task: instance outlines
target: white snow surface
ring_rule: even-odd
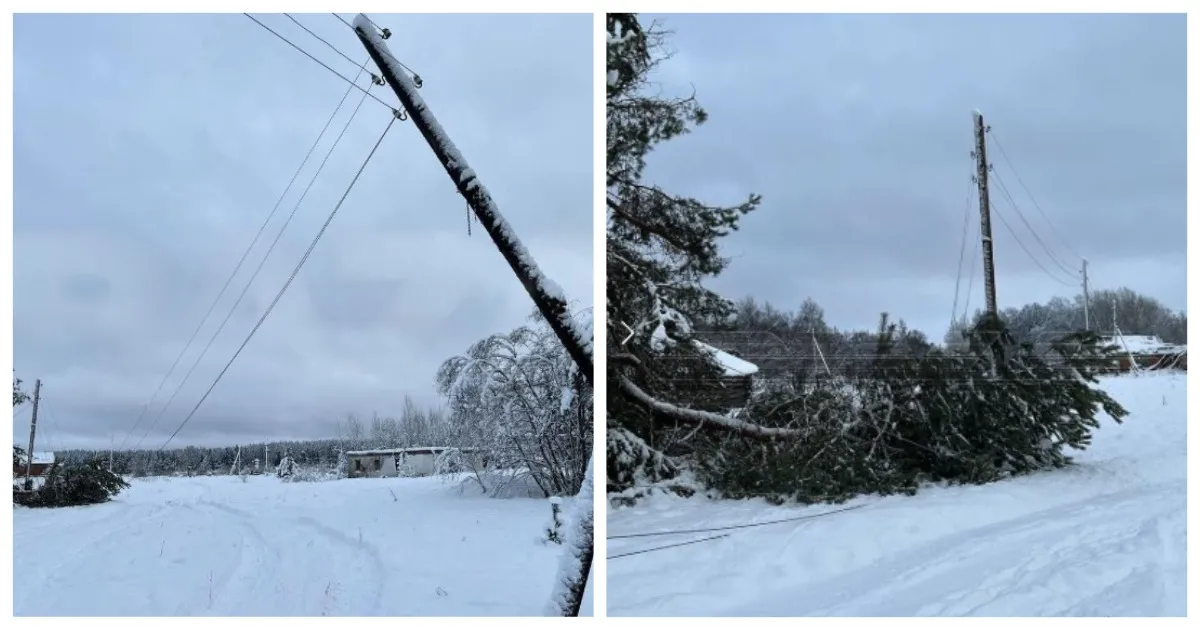
[[[14,509],[14,561],[23,571],[12,592],[16,616],[521,616],[541,614],[551,591],[562,547],[539,541],[549,508],[545,499],[498,499],[479,496],[472,486],[437,478],[353,479],[311,483],[286,483],[269,476],[247,478],[217,477],[137,479],[111,503],[76,508]]]
[[[772,506],[757,500],[729,501],[654,495],[635,506],[609,511],[608,535],[725,526],[803,516],[860,504],[858,509],[803,521],[721,532],[609,540],[608,556],[728,533],[729,537],[608,561],[608,609],[611,616],[1178,616],[1186,615],[1186,375],[1154,373],[1103,379],[1102,386],[1131,412],[1121,426],[1105,416],[1090,448],[1077,454],[1075,466],[982,486],[925,487],[916,496],[863,497],[842,506]]]

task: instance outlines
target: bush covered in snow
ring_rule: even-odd
[[[109,501],[123,489],[128,488],[129,484],[122,478],[108,471],[100,461],[95,460],[83,463],[56,464],[52,466],[40,488],[31,493],[14,493],[14,500],[19,504],[31,507],[60,507],[96,504]]]
[[[280,475],[280,479],[285,482],[298,483],[308,483],[329,481],[333,481],[341,478],[337,471],[313,467],[303,467],[293,464],[290,473],[286,475]]]
[[[277,476],[281,478],[289,478],[296,474],[298,467],[294,459],[288,454],[281,459],[276,471]]]

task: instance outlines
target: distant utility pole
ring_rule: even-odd
[[[976,177],[979,193],[981,221],[980,226],[982,243],[983,269],[985,277],[985,285],[986,307],[989,314],[997,315],[997,308],[993,252],[993,242],[990,219],[990,205],[988,187],[988,163],[986,157],[986,133],[988,129],[985,125],[982,113],[976,109],[974,113],[975,139],[975,149],[974,154],[977,164],[977,173]]]
[[[1085,330],[1090,331],[1090,300],[1088,278],[1088,261],[1083,258],[1082,263],[1083,293],[1084,305]]]
[[[31,477],[35,443],[36,427],[40,396],[41,380],[36,379],[33,397],[32,415],[28,450],[26,456],[26,466],[24,487],[26,491],[32,491],[32,482]]]

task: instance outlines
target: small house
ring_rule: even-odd
[[[456,452],[457,456],[451,464],[461,464],[468,468],[486,464],[485,460],[476,449],[444,447],[416,447],[414,448],[379,449],[346,452],[348,477],[396,477],[429,476],[438,472],[438,459]]]
[[[52,452],[34,452],[30,472],[31,476],[44,476],[55,462],[55,454]],[[14,476],[24,476],[26,473],[26,461],[24,456],[20,456],[20,461],[14,464]]]

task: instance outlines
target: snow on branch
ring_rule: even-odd
[[[626,377],[621,376],[619,381],[621,389],[648,408],[681,421],[696,424],[710,423],[716,426],[745,436],[763,439],[781,437],[787,438],[801,436],[801,431],[794,429],[765,427],[709,412],[678,407],[655,399]]]

